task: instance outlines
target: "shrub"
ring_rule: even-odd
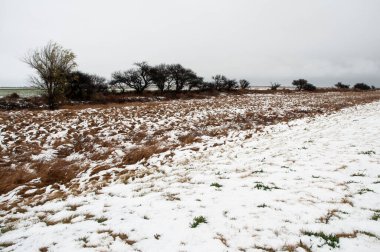
[[[105,82],[105,78],[96,75],[92,75],[78,71],[71,73],[68,79],[68,83],[65,87],[65,95],[67,99],[82,101],[87,100],[91,100],[95,97],[97,93],[103,93],[107,92],[108,88]]]
[[[339,248],[339,238],[337,235],[331,234],[326,234],[322,232],[312,232],[304,231],[303,234],[309,236],[313,236],[321,238],[324,242],[324,243],[322,246],[326,244],[332,248]]]
[[[243,79],[239,81],[240,87],[242,89],[246,89],[250,86],[250,82],[246,81],[248,80]]]
[[[238,87],[238,85],[237,81],[233,79],[229,79],[223,75],[218,74],[218,75],[213,76],[212,79],[214,80],[213,85],[213,87],[217,90],[222,91],[220,90],[225,90],[229,91]],[[244,83],[245,85],[249,85],[249,83]],[[241,86],[241,83],[240,84]]]
[[[271,90],[276,90],[282,85],[280,83],[274,82],[275,83],[271,83]]]
[[[316,88],[313,84],[307,83],[307,84],[303,86],[303,90],[308,91],[315,91],[316,89]]]
[[[339,89],[349,89],[349,86],[351,85],[347,85],[340,83],[342,82],[337,82],[339,83],[335,84],[335,87]]]
[[[94,91],[92,84],[91,78],[89,74],[83,73],[79,71],[76,71],[71,74],[68,79],[69,79],[68,83],[65,88],[65,95],[68,99],[73,100],[89,100]]]
[[[7,99],[11,99],[11,100],[20,98],[20,97],[17,93],[13,92],[15,93],[12,93],[6,96],[5,98]]]
[[[370,90],[371,88],[370,86],[364,83],[358,83],[354,85],[354,89],[361,90]]]
[[[223,186],[218,183],[215,182],[210,185],[210,186],[218,188],[222,187]]]
[[[227,81],[225,83],[225,88],[228,92],[229,91],[233,89],[236,89],[238,86],[238,84],[236,80],[234,79],[227,79]]]
[[[298,80],[294,80],[292,83],[292,85],[296,86],[297,90],[299,90],[299,91],[303,89],[306,84],[308,84],[308,81],[304,79],[300,79]]]
[[[213,86],[216,90],[220,90],[219,91],[223,89],[225,85],[225,83],[227,80],[227,78],[223,75],[217,74],[219,75],[216,75],[212,77],[213,81]]]
[[[192,228],[195,228],[202,223],[207,223],[207,222],[206,218],[202,216],[199,216],[194,218],[192,223],[190,223],[190,227]]]

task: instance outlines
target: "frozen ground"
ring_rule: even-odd
[[[130,177],[127,172],[120,172],[110,184],[92,191],[34,205],[29,205],[10,212],[0,212],[1,221],[0,250],[5,251],[260,251],[331,251],[380,251],[380,101],[369,104],[348,108],[331,115],[302,119],[266,127],[262,133],[231,131],[227,137],[217,138],[211,137],[205,141],[155,155],[145,162],[134,166],[143,175]],[[12,203],[12,192],[0,197],[0,202]],[[34,194],[33,190],[24,194]]]
[[[380,100],[380,91],[352,92],[288,93],[229,95],[223,93],[218,96],[201,99],[159,101],[139,103],[111,104],[100,106],[93,105],[85,107],[75,106],[55,111],[38,110],[0,111],[0,194],[4,194],[19,186],[25,186],[18,194],[24,199],[40,194],[46,186],[58,183],[73,188],[79,185],[74,183],[79,174],[86,173],[87,180],[107,182],[113,177],[104,178],[99,176],[99,172],[110,169],[125,170],[125,166],[134,164],[153,155],[188,145],[197,142],[209,142],[208,138],[224,137],[230,134],[261,131],[265,126],[320,114],[329,114],[341,108]],[[33,194],[23,194],[30,189],[40,189]],[[78,193],[82,192],[84,188],[79,188]],[[0,209],[4,208],[0,202]]]

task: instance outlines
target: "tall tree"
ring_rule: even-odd
[[[76,68],[75,55],[71,50],[65,49],[57,43],[49,42],[46,46],[34,50],[30,52],[24,57],[23,61],[36,71],[37,75],[30,78],[34,86],[42,90],[46,96],[48,105],[50,109],[54,109],[58,107],[59,99],[63,96],[64,88],[68,81],[71,72]]]

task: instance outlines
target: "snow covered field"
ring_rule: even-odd
[[[154,155],[144,163],[139,163],[130,168],[138,171],[141,176],[132,176],[126,171],[113,174],[113,182],[97,189],[73,195],[19,208],[10,212],[0,211],[0,250],[5,251],[279,251],[380,251],[380,101],[348,108],[330,115],[301,119],[266,127],[258,134],[255,129],[243,131],[231,130],[227,137],[207,137],[207,141],[194,142],[189,145]],[[9,204],[16,199],[14,192],[0,196],[0,201]],[[45,193],[47,197],[54,188],[50,186]],[[99,175],[106,174],[109,170],[99,171]],[[24,194],[34,194],[32,189]],[[79,180],[87,181],[85,175]]]
[[[107,183],[113,176],[99,176],[100,171],[114,169],[121,171],[128,165],[132,165],[153,155],[185,146],[197,142],[209,142],[208,138],[222,137],[238,132],[247,136],[257,131],[261,131],[265,126],[320,114],[328,114],[345,107],[366,103],[380,99],[380,91],[366,92],[280,93],[264,94],[227,95],[223,93],[219,96],[200,99],[142,102],[97,106],[91,105],[86,107],[76,106],[54,111],[38,110],[0,111],[0,183],[0,194],[4,194],[19,186],[24,186],[19,194],[23,199],[41,194],[46,186],[57,183],[64,184],[72,189],[77,188],[78,194],[84,190],[74,181],[80,173],[86,173],[87,179],[95,182]],[[40,189],[32,194],[23,194],[30,189]],[[4,208],[0,202],[0,209]]]

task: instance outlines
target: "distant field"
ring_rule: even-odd
[[[16,93],[22,97],[27,97],[40,95],[41,93],[41,91],[35,88],[29,87],[0,87],[0,97],[3,97],[10,94],[15,93]]]

